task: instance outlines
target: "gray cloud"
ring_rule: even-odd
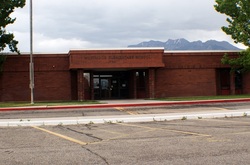
[[[122,47],[147,40],[158,40],[165,41],[171,38],[185,38],[191,41],[196,40],[207,40],[211,39],[226,40],[232,43],[232,40],[221,31],[220,27],[226,25],[225,16],[218,13],[213,9],[214,0],[135,0],[82,0],[43,0],[39,1],[33,1],[34,19],[34,51],[55,52],[67,51],[74,48],[116,47]],[[10,26],[9,31],[15,31],[16,39],[20,41],[19,48],[23,51],[29,51],[29,0],[25,8],[16,10],[13,16],[18,18],[15,24]]]

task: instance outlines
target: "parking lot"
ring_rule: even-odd
[[[246,116],[245,117],[233,118],[207,119],[166,121],[158,122],[132,123],[113,123],[97,124],[91,123],[83,125],[74,125],[68,126],[64,125],[48,126],[12,127],[1,127],[0,142],[0,160],[1,164],[26,164],[96,164],[157,164],[238,164],[249,164],[250,160],[250,145],[249,141],[250,137],[250,118]]]

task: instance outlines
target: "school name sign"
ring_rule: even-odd
[[[100,51],[95,50],[91,51],[92,50],[80,51],[70,51],[70,69],[81,69],[79,68],[86,69],[94,69],[111,68],[109,69],[116,68],[140,68],[159,67],[163,67],[164,65],[162,59],[163,61],[163,56],[164,50],[161,49],[157,50],[153,49],[153,50],[148,49],[146,50],[139,50],[141,51],[131,50],[116,51],[108,50],[98,50]]]

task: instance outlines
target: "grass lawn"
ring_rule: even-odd
[[[76,105],[93,104],[99,104],[99,102],[97,101],[59,101],[55,102],[35,102],[32,106],[30,102],[0,102],[0,108],[7,107],[17,107],[34,106],[54,106],[71,105]]]
[[[157,98],[153,100],[171,101],[184,101],[199,100],[209,100],[224,99],[235,99],[246,98],[250,98],[250,95],[227,95],[225,96],[198,96],[182,97],[175,97],[161,98]]]

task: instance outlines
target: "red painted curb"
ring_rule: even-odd
[[[4,108],[0,108],[0,111],[18,111],[45,110],[53,110],[72,109],[80,109],[99,108],[104,108],[123,107],[127,107],[152,106],[159,106],[178,105],[192,105],[199,104],[218,103],[227,103],[248,102],[250,101],[250,97],[249,99],[247,98],[248,99],[244,99],[222,100],[209,100],[191,101],[183,101],[169,102],[165,102],[159,103],[161,102],[153,103],[141,103],[135,104],[137,103],[125,104],[99,104],[80,106],[82,105],[63,106],[59,106],[33,107],[16,107]]]

